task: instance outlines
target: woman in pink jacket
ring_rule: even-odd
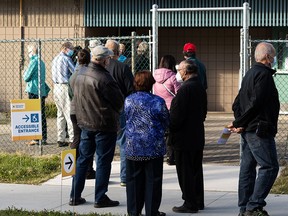
[[[159,66],[159,69],[155,70],[154,74],[154,78],[156,82],[153,87],[154,94],[159,96],[163,98],[165,101],[168,110],[170,110],[171,102],[181,85],[181,84],[177,82],[176,77],[176,62],[175,58],[171,55],[166,55],[161,58]],[[167,146],[167,163],[170,165],[175,165],[174,156],[173,151],[170,146]]]

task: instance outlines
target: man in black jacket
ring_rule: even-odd
[[[238,204],[240,208],[239,216],[268,216],[268,213],[263,208],[266,204],[265,199],[273,185],[278,173],[279,167],[277,157],[276,147],[274,138],[277,132],[277,125],[280,105],[277,90],[272,76],[276,71],[270,68],[275,61],[276,52],[271,43],[262,42],[257,45],[255,52],[255,57],[256,63],[246,74],[242,81],[241,88],[233,104],[233,108],[235,119],[229,126],[232,132],[241,133],[242,140],[241,145],[241,158],[238,193]],[[259,165],[258,176],[256,176],[256,166]]]
[[[109,63],[106,67],[106,68],[110,73],[112,76],[116,81],[125,99],[129,94],[131,94],[132,93],[134,89],[133,84],[134,78],[132,73],[128,65],[119,61],[118,62],[119,54],[119,45],[117,41],[113,40],[107,40],[105,46],[107,48],[113,52],[113,55],[109,62]],[[126,186],[126,158],[125,154],[126,138],[125,134],[126,120],[124,113],[124,111],[122,111],[120,115],[120,120],[119,118],[120,125],[117,136],[117,144],[119,145],[120,151],[120,158],[121,162],[120,167],[120,185],[122,186]]]
[[[170,109],[170,115],[171,121],[170,126],[171,144],[174,150],[177,174],[179,183],[182,193],[183,205],[178,207],[173,207],[172,211],[179,213],[195,213],[204,208],[204,195],[203,172],[202,164],[203,156],[203,152],[205,141],[204,123],[207,112],[207,96],[206,92],[198,78],[197,66],[191,59],[180,62],[176,76],[177,82],[184,82],[178,91],[177,94],[172,101]]]
[[[76,174],[73,179],[69,205],[78,205],[87,202],[81,195],[84,188],[86,174],[89,162],[94,155],[96,147],[96,156],[95,201],[94,208],[111,207],[119,205],[118,201],[110,200],[106,193],[107,192],[111,169],[111,165],[114,155],[118,124],[119,115],[123,107],[124,99],[120,90],[116,82],[110,74],[105,68],[110,59],[111,51],[103,46],[100,45],[93,48],[91,62],[86,69],[85,67],[79,71],[73,86],[71,85],[74,94],[75,110],[78,124],[81,129],[81,139],[79,147],[79,155],[76,166]]]

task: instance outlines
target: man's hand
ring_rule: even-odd
[[[239,134],[243,132],[244,130],[244,128],[242,127],[235,128],[231,122],[227,127],[232,133],[238,133]]]

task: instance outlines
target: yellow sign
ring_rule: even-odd
[[[12,141],[25,140],[37,140],[42,139],[42,128],[41,107],[41,103],[40,99],[24,99],[20,100],[11,100],[11,125],[12,137]]]
[[[72,149],[70,150],[66,150],[61,152],[61,161],[62,177],[68,176],[75,175],[76,167],[76,149]]]

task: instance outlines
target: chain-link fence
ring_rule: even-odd
[[[250,65],[255,63],[254,55],[256,46],[260,42],[267,42],[272,43],[276,50],[276,61],[274,66],[273,64],[273,68],[277,70],[277,71],[273,77],[279,94],[280,106],[280,113],[278,123],[278,133],[276,137],[276,141],[278,153],[278,155],[280,162],[286,162],[288,154],[287,148],[288,144],[288,134],[287,130],[288,118],[288,90],[287,92],[288,84],[288,40],[251,40],[250,43],[251,47],[250,52],[251,53],[250,57]]]
[[[53,58],[60,53],[62,44],[68,41],[72,43],[76,47],[87,48],[90,40],[99,40],[103,45],[109,39],[115,40],[124,45],[124,49],[122,55],[122,60],[129,65],[133,73],[140,70],[151,70],[151,46],[150,36],[137,36],[132,34],[130,37],[108,37],[86,38],[60,39],[48,39],[10,40],[6,40],[0,41],[1,57],[0,71],[0,76],[2,83],[0,87],[0,151],[10,153],[19,152],[23,152],[27,154],[35,155],[52,154],[61,152],[64,149],[57,146],[57,130],[56,117],[57,109],[54,102],[53,92],[54,84],[52,80],[52,73],[51,71]],[[28,48],[30,44],[36,44],[38,48],[38,62],[43,61],[46,69],[46,83],[51,90],[45,100],[46,104],[45,108],[47,116],[47,145],[42,145],[41,141],[39,145],[29,145],[30,141],[16,141],[12,142],[11,133],[10,100],[15,99],[28,99],[28,95],[25,90],[27,85],[23,77],[30,61]],[[76,65],[77,60],[71,56]],[[65,141],[69,142],[68,134]],[[37,73],[40,73],[40,68]]]

